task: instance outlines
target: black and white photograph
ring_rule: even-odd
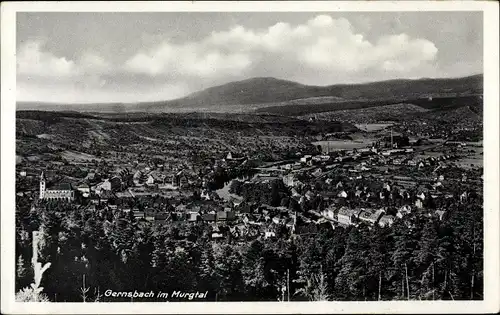
[[[498,80],[498,39],[487,42],[486,10],[498,10],[498,3],[478,3],[472,10],[444,10],[363,10],[362,2],[345,11],[323,3],[324,10],[301,10],[266,10],[266,3],[248,3],[241,12],[237,3],[225,2],[226,8],[205,10],[209,6],[188,2],[179,10],[155,10],[154,5],[122,11],[110,4],[101,10],[72,9],[68,3],[64,10],[20,9],[13,12],[12,38],[2,40],[2,87],[8,70],[11,80],[9,105],[2,94],[2,125],[9,124],[9,136],[2,126],[2,201],[2,237],[2,279],[12,279],[11,290],[1,298],[9,301],[8,314],[21,305],[45,305],[33,313],[77,302],[75,312],[120,302],[118,312],[130,312],[135,304],[196,306],[199,311],[234,301],[249,313],[254,302],[265,307],[300,304],[303,313],[319,302],[372,302],[373,308],[386,302],[413,303],[461,303],[462,311],[473,311],[464,302],[485,303],[498,312],[498,169],[498,116]],[[494,21],[492,30],[498,37],[498,11]],[[7,53],[12,53],[8,69],[4,65]],[[223,312],[240,312],[229,304]],[[497,58],[496,63],[489,65],[490,55]],[[8,276],[3,264],[11,266]]]

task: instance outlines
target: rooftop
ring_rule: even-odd
[[[73,190],[72,185],[69,183],[59,183],[52,186],[53,187],[46,189],[49,190]]]

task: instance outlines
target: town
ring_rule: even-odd
[[[168,151],[161,152],[154,141],[145,139],[140,146],[123,146],[121,151],[101,152],[101,159],[81,157],[69,150],[64,152],[60,161],[25,161],[17,165],[17,198],[31,200],[35,208],[38,203],[51,202],[65,202],[79,205],[82,211],[112,211],[118,216],[130,216],[142,224],[207,224],[213,229],[209,236],[214,239],[229,238],[240,240],[261,237],[276,237],[276,232],[286,230],[288,236],[311,230],[319,224],[327,224],[333,228],[364,224],[389,227],[395,220],[404,220],[405,215],[413,211],[421,211],[445,221],[451,202],[466,202],[470,198],[480,198],[482,191],[482,167],[476,163],[481,161],[482,143],[438,140],[410,140],[406,137],[392,133],[367,146],[348,150],[330,150],[328,141],[318,148],[307,148],[310,154],[304,154],[299,150],[287,152],[289,159],[263,162],[258,152],[246,153],[242,147],[237,151],[219,151],[202,162],[200,156],[194,156],[191,161],[181,157],[172,159]],[[464,159],[474,162],[465,165]]]
[[[59,266],[48,269],[46,288],[53,300],[79,300],[78,285],[56,285],[57,274],[49,272],[74,263],[87,271],[104,264],[120,275],[130,268],[147,279],[142,290],[199,290],[208,293],[208,300],[276,299],[281,300],[323,300],[336,291],[336,299],[364,298],[369,299],[450,299],[459,293],[450,294],[450,276],[444,265],[435,276],[434,284],[421,284],[418,264],[396,258],[388,269],[386,262],[380,264],[367,281],[346,292],[341,290],[344,272],[351,272],[351,263],[341,262],[353,251],[350,239],[358,233],[368,233],[371,242],[395,242],[396,247],[383,255],[394,255],[398,245],[396,235],[408,233],[419,242],[431,241],[420,234],[429,229],[447,239],[446,227],[469,219],[473,224],[460,227],[480,234],[483,194],[482,140],[466,137],[482,127],[481,122],[466,127],[441,124],[430,121],[343,124],[313,116],[303,120],[271,115],[223,114],[182,114],[144,117],[140,115],[113,116],[66,113],[48,114],[34,111],[17,113],[16,211],[18,248],[24,248],[18,256],[18,267],[23,267],[30,258],[31,234],[36,232],[54,244],[42,250],[46,261],[60,261]],[[104,283],[114,283],[114,291],[136,290],[114,276],[95,271],[100,276],[86,277],[83,282],[98,290]],[[342,266],[325,269],[330,255],[310,261],[315,242],[341,247],[334,261]],[[481,286],[477,275],[463,277],[473,286],[462,295],[476,299]],[[262,280],[251,266],[260,262],[256,257],[263,257]],[[477,265],[480,255],[471,252],[463,257]],[[320,293],[305,292],[307,282],[320,288]],[[390,290],[392,281],[399,281],[403,289]],[[92,294],[93,299],[108,301],[98,291]],[[220,276],[206,276],[204,270],[218,271]],[[471,248],[480,248],[477,237],[473,236]],[[191,286],[176,275],[188,275]],[[80,283],[82,275],[76,273],[73,280]],[[433,248],[416,247],[416,253]],[[409,276],[398,273],[409,268]],[[217,267],[210,262],[222,259]],[[439,264],[433,259],[424,264]],[[245,281],[243,287],[233,281]]]

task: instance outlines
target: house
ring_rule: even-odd
[[[138,186],[142,184],[143,174],[142,172],[138,170],[138,171],[135,172],[133,176],[133,181],[134,185]]]
[[[393,224],[395,217],[391,215],[385,215],[381,216],[378,223],[380,227],[384,228],[385,227],[389,227]]]
[[[312,155],[306,155],[302,157],[301,156],[300,161],[302,163],[306,163],[312,159]]]
[[[337,220],[339,224],[346,225],[351,225],[355,224],[355,221],[360,211],[346,208],[342,208],[338,211],[337,216]]]
[[[289,228],[292,234],[293,234],[295,230],[295,217],[292,218],[290,218],[285,224],[285,226],[288,230]]]
[[[222,233],[214,232],[211,235],[212,239],[221,239],[225,236]]]
[[[291,191],[292,197],[296,198],[300,198],[301,195],[299,194],[295,188],[292,188]]]
[[[229,152],[226,157],[226,160],[231,160],[240,161],[246,158],[244,157],[238,156],[238,155],[232,152]]]
[[[200,195],[201,198],[205,200],[209,200],[211,199],[209,191],[206,189],[202,190],[202,191]]]
[[[185,221],[187,216],[185,212],[181,212],[177,211],[173,213],[173,217],[174,221]]]
[[[314,177],[318,177],[322,175],[320,174],[324,173],[322,172],[321,168],[319,168],[315,170],[312,174]]]
[[[89,172],[85,178],[85,179],[90,181],[92,182],[96,180],[97,178],[96,173],[92,172]]]
[[[182,175],[177,178],[179,179],[178,182],[179,182],[178,186],[182,188],[187,188],[189,185],[189,181],[187,177]]]
[[[133,211],[134,218],[138,219],[146,217],[145,216],[145,212],[143,211]]]
[[[315,195],[312,191],[308,190],[305,194],[305,198],[306,196],[307,200],[310,200],[314,198],[315,196]]]
[[[272,222],[277,225],[279,225],[281,222],[282,221],[279,216],[276,216],[272,218]]]
[[[402,218],[407,215],[411,213],[411,207],[407,205],[405,205],[399,208],[397,213],[396,216],[401,219]]]
[[[265,239],[272,238],[272,237],[276,237],[275,232],[271,231],[265,231],[264,236]]]
[[[359,212],[358,219],[362,222],[369,223],[369,224],[371,223],[369,219],[372,214],[372,210],[367,210],[363,209]]]
[[[369,210],[361,211],[358,217],[360,221],[362,221],[369,224],[376,224],[381,217],[385,214],[385,211],[380,209],[379,210],[373,211],[374,210]]]
[[[105,203],[108,202],[109,199],[115,198],[115,195],[110,191],[103,191],[99,196],[100,201]]]
[[[422,209],[423,207],[423,203],[421,199],[417,199],[415,202],[415,206],[419,209]]]
[[[346,191],[342,190],[338,195],[339,198],[347,198],[347,196],[348,196]]]
[[[360,197],[362,196],[363,192],[362,190],[357,189],[355,192],[355,197],[361,198]]]
[[[97,194],[101,194],[105,191],[111,191],[112,186],[111,183],[108,179],[105,179],[103,182],[99,183],[95,186],[94,190]]]
[[[322,216],[330,220],[336,220],[335,213],[334,209],[332,208],[327,208],[321,212]]]
[[[446,219],[447,212],[442,210],[436,210],[435,212],[435,216],[439,218],[440,221],[444,221],[442,220]]]
[[[164,213],[155,213],[154,218],[155,221],[166,221],[168,217],[168,214]]]
[[[383,189],[384,189],[390,192],[391,190],[390,185],[386,183],[383,185]]]
[[[77,190],[81,192],[83,197],[87,197],[90,196],[91,189],[89,185],[85,183],[83,183],[77,186]]]
[[[201,219],[203,220],[201,221],[210,222],[215,222],[216,220],[216,214],[212,214],[208,213],[206,214],[202,214]]]
[[[439,181],[437,182],[433,185],[434,190],[435,189],[439,187],[443,187],[442,183]]]
[[[227,213],[224,211],[220,211],[218,212],[217,213],[217,221],[226,221],[227,217]]]
[[[148,178],[147,179],[146,184],[150,185],[159,184],[164,184],[166,176],[157,171],[153,171],[148,174]]]
[[[199,213],[197,212],[191,211],[187,213],[187,221],[190,222],[195,222],[197,221],[199,217]]]
[[[233,211],[226,211],[226,221],[232,221],[236,220],[236,213]]]
[[[291,187],[292,187],[296,186],[297,182],[296,183],[294,174],[289,174],[284,176],[283,177],[283,182],[286,186]]]
[[[99,204],[100,200],[98,195],[94,194],[91,194],[89,198],[90,203],[94,205]]]

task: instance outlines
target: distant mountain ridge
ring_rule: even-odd
[[[350,84],[340,84],[325,86],[314,86],[301,84],[296,82],[268,77],[258,77],[211,87],[178,99],[169,101],[145,102],[130,104],[115,103],[109,104],[55,104],[18,102],[18,110],[36,109],[43,110],[68,110],[106,112],[148,111],[155,112],[191,110],[189,111],[219,109],[224,108],[229,109],[239,106],[243,110],[247,107],[254,107],[258,108],[276,105],[285,106],[289,103],[293,104],[302,103],[306,105],[312,103],[330,102],[345,100],[376,100],[414,98],[432,96],[438,97],[444,95],[471,95],[483,93],[483,75],[479,74],[460,78],[430,79],[400,79],[370,83]]]

